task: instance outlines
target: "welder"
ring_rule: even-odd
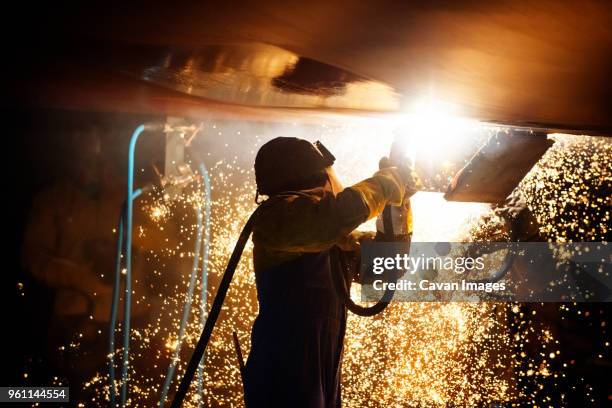
[[[111,273],[114,269],[115,247],[115,237],[113,233],[124,196],[124,188],[108,155],[108,144],[103,144],[102,127],[96,124],[73,130],[69,153],[69,176],[55,180],[34,198],[23,242],[23,265],[39,283],[48,287],[53,296],[53,313],[47,340],[48,348],[46,354],[58,376],[66,376],[70,385],[80,384],[89,379],[106,364],[107,358],[105,354],[107,338],[99,333],[106,333],[112,296]],[[150,248],[159,248],[162,237],[155,227],[146,228],[150,223],[144,213],[136,214],[139,225],[144,225],[148,233],[138,235],[134,246],[133,276],[140,294],[147,296],[147,278],[145,274],[143,251]],[[142,324],[147,321],[149,312],[144,302],[133,304],[132,313],[134,320]],[[66,347],[77,335],[81,346],[77,349]]]
[[[333,251],[357,251],[365,236],[354,231],[361,223],[378,216],[377,236],[389,238],[380,217],[386,206],[393,206],[393,235],[408,240],[413,229],[409,198],[416,190],[416,181],[410,168],[403,166],[392,167],[389,159],[382,158],[379,170],[371,177],[347,188],[342,187],[332,168],[335,158],[323,145],[296,138],[278,137],[263,145],[256,156],[255,171],[258,195],[269,196],[260,206],[253,223],[254,265],[259,306],[259,313],[252,329],[251,348],[244,373],[246,407],[341,407],[340,370],[347,314],[345,306],[335,290],[331,278],[334,268],[340,267],[331,255]]]
[[[66,376],[69,382],[75,384],[88,378],[105,364],[105,356],[98,351],[104,346],[104,338],[98,333],[106,327],[112,294],[112,285],[104,277],[113,268],[114,244],[113,230],[121,200],[122,190],[118,184],[113,169],[105,159],[100,128],[97,124],[73,130],[67,163],[70,167],[68,177],[56,179],[34,198],[24,238],[23,249],[24,266],[39,283],[47,286],[53,294],[53,313],[47,340],[47,356],[58,376]],[[74,349],[61,347],[70,344],[78,334],[80,345],[78,355]]]

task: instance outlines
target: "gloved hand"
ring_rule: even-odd
[[[371,232],[367,231],[358,231],[354,230],[348,235],[342,238],[337,244],[340,249],[347,252],[356,251],[360,250],[362,244],[369,242],[374,240],[375,234]]]
[[[383,169],[393,167],[395,167],[399,172],[403,182],[406,189],[404,199],[408,198],[415,194],[420,188],[421,184],[418,177],[414,171],[409,165],[405,163],[401,165],[396,165],[390,158],[386,157],[382,157],[379,162],[379,169]]]
[[[337,246],[341,249],[345,267],[346,267],[346,271],[350,273],[350,280],[357,283],[361,283],[361,277],[360,273],[361,265],[361,247],[369,242],[373,242],[376,236],[373,232],[365,231],[353,231],[349,234],[338,241]]]
[[[398,171],[405,187],[405,192],[400,206],[390,206],[377,218],[376,223],[377,235],[379,240],[388,241],[407,241],[412,232],[412,215],[409,198],[417,192],[420,186],[420,183],[416,174],[408,164],[408,159],[401,162],[399,166],[395,166],[395,162],[391,158],[384,157],[379,160],[379,168],[382,169],[391,167],[395,167]],[[386,231],[385,225],[391,226],[392,231]]]

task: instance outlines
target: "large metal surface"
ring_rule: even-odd
[[[188,94],[224,102],[267,107],[330,109],[363,109],[377,111],[393,111],[399,108],[399,97],[390,86],[315,60],[303,57],[278,47],[259,43],[235,44],[202,46],[192,50],[165,50],[159,54],[154,64],[142,67],[138,65],[127,68],[126,72],[140,79]]]
[[[434,1],[417,3],[390,1],[315,1],[307,2],[275,1],[229,2],[196,2],[192,4],[136,2],[113,7],[107,1],[95,6],[88,2],[62,10],[53,5],[28,9],[22,32],[14,32],[6,40],[20,42],[21,53],[14,59],[31,68],[14,83],[17,90],[38,102],[77,108],[96,106],[101,108],[146,111],[164,113],[188,106],[194,111],[206,110],[212,99],[253,107],[276,106],[307,108],[318,112],[348,108],[363,110],[395,110],[396,105],[383,98],[382,103],[362,103],[369,99],[359,92],[355,103],[338,102],[338,94],[348,100],[353,76],[388,85],[400,95],[400,108],[427,94],[459,106],[463,114],[483,121],[612,135],[612,84],[609,78],[612,67],[612,4],[602,1],[558,2],[548,0],[529,2]],[[169,69],[150,73],[153,81],[181,92],[171,92],[138,83],[108,92],[99,92],[100,77],[109,82],[126,62],[114,50],[148,46],[159,54],[181,50],[197,54],[211,44],[254,44],[269,44],[277,53],[260,82],[259,56],[251,59],[252,64],[224,76],[203,68],[200,60],[197,75],[180,77],[188,62],[173,54]],[[348,73],[340,92],[315,96],[301,71],[314,72],[310,64]],[[136,54],[128,59],[142,71],[153,68],[148,60],[137,61]],[[365,88],[376,99],[381,87]],[[294,83],[282,89],[275,85],[288,79]],[[233,52],[223,64],[236,62]],[[222,111],[237,108],[212,104]],[[288,68],[298,57],[294,71]]]

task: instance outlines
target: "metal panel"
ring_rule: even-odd
[[[539,160],[554,142],[546,138],[546,134],[515,130],[507,132],[499,132],[490,138],[475,154],[466,165],[454,177],[444,197],[450,201],[496,203],[503,202],[530,170]]]

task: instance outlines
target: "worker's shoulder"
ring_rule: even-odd
[[[315,189],[296,191],[290,191],[270,197],[269,199],[262,203],[262,208],[268,208],[281,207],[298,203],[307,203],[318,202],[325,196],[326,192],[323,188],[315,188]]]
[[[281,215],[288,212],[295,212],[317,203],[325,196],[325,192],[323,188],[316,188],[316,189],[297,191],[291,191],[271,197],[260,204],[260,208],[257,210],[258,214],[255,220],[264,220]]]

